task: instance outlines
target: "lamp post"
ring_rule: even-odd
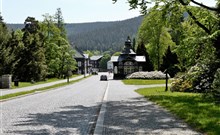
[[[69,74],[70,71],[70,67],[69,69],[70,64],[68,60],[67,63],[67,83],[69,83],[69,79],[70,73]]]
[[[86,76],[86,57],[84,55],[84,79]]]
[[[166,76],[166,82],[165,91],[168,91],[168,75],[167,68],[164,72]]]

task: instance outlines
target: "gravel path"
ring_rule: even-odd
[[[109,83],[109,87],[107,101],[107,105],[105,114],[102,134],[112,134],[123,135],[132,134],[136,135],[139,134],[164,135],[200,135],[200,134],[190,129],[186,124],[181,121],[177,119],[171,114],[165,110],[151,102],[147,100],[138,94],[134,90],[138,87],[136,86],[124,85],[121,81],[111,80]]]

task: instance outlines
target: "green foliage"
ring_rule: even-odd
[[[134,18],[122,21],[108,22],[97,22],[93,23],[73,24],[66,24],[67,31],[69,40],[72,45],[77,45],[77,47],[81,50],[88,50],[92,51],[97,50],[101,52],[109,51],[110,49],[114,51],[110,51],[112,52],[121,51],[124,46],[124,41],[125,41],[124,37],[126,37],[130,34],[130,37],[135,37],[137,33],[138,28],[140,25],[143,18],[144,17],[140,16]]]
[[[204,93],[211,92],[211,86],[214,79],[214,73],[216,73],[212,71],[216,71],[216,68],[218,68],[218,64],[217,62],[208,60],[209,61],[200,62],[198,63],[194,66],[190,68],[188,72],[182,75],[176,77],[176,79],[171,85],[171,90],[174,91],[195,92],[197,92]]]
[[[143,42],[141,42],[137,47],[136,54],[140,56],[145,56],[146,61],[144,66],[143,67],[143,71],[153,71],[154,69],[153,65],[150,59],[147,51],[145,46]]]
[[[138,79],[126,79],[121,81],[123,82],[123,83],[127,85],[145,85],[160,84],[165,84],[166,80],[160,80],[162,79],[158,80],[153,79],[155,80]],[[169,82],[171,82],[170,79]]]
[[[99,63],[101,69],[107,70],[107,63],[111,58],[110,54],[105,54],[102,58]]]
[[[20,56],[17,56],[19,60],[18,63],[15,68],[14,75],[15,77],[20,79],[22,81],[39,81],[45,79],[46,75],[47,66],[46,64],[45,53],[45,49],[43,45],[43,41],[42,40],[43,36],[40,31],[40,27],[38,21],[35,20],[35,18],[29,17],[25,20],[25,27],[22,31],[24,32],[23,38],[22,39],[24,47],[21,48],[21,52],[18,55]]]
[[[112,55],[115,56],[120,56],[121,52],[116,52]]]
[[[52,77],[60,77],[58,78],[64,77],[68,74],[66,73],[69,72],[75,69],[76,67],[76,63],[74,59],[72,57],[74,53],[73,50],[68,42],[66,38],[66,33],[64,28],[64,24],[60,8],[56,13],[55,17],[51,16],[48,14],[44,15],[44,20],[41,24],[41,30],[46,38],[45,37],[44,45],[46,50],[45,54],[46,58],[46,62],[48,66],[48,71],[47,76]]]
[[[8,44],[8,42],[10,38],[10,34],[7,28],[5,22],[4,24],[3,19],[1,15],[0,17],[0,62],[1,60],[0,65],[0,75],[6,74],[10,74],[11,73],[11,69],[10,65],[14,59],[14,54],[11,54],[12,50],[12,49]]]
[[[219,67],[214,76],[214,80],[212,86],[213,90],[213,94],[216,99],[216,100],[220,101],[220,69]]]
[[[179,69],[177,65],[179,63],[178,60],[176,53],[171,52],[171,50],[170,45],[167,49],[167,50],[164,56],[163,57],[163,62],[161,66],[160,70],[164,72],[166,70],[167,73],[172,77],[174,77],[176,74],[177,73],[179,72]]]
[[[155,7],[153,7],[145,17],[139,29],[138,34],[138,43],[143,42],[144,42],[145,45],[147,45],[147,49],[151,60],[156,70],[159,70],[162,62],[162,58],[168,46],[174,46],[175,44],[172,40],[170,35],[165,27],[165,20],[163,16],[164,13],[163,10],[159,10]]]

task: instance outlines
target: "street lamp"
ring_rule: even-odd
[[[84,55],[84,79],[86,76],[86,57]]]

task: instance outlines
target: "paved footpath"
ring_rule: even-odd
[[[53,82],[42,84],[40,84],[32,86],[25,87],[13,89],[0,89],[0,96],[1,96],[5,95],[19,92],[32,90],[41,88],[50,86],[61,83],[66,82],[67,82],[67,79],[63,79],[65,80],[61,80]],[[71,81],[83,78],[84,76],[85,75],[81,75],[73,78],[70,78],[69,81]]]
[[[135,135],[140,134],[149,135],[147,134],[154,135],[201,135],[201,133],[195,132],[184,123],[176,118],[170,113],[164,109],[147,100],[142,96],[135,92],[134,90],[141,86],[124,85],[121,81],[115,80],[109,80],[109,87],[107,96],[106,101],[106,106],[102,107],[102,110],[104,110],[103,118],[98,117],[103,121],[96,124],[99,124],[99,129],[95,131],[95,134],[102,134],[111,135],[115,134],[120,135],[134,134]]]

